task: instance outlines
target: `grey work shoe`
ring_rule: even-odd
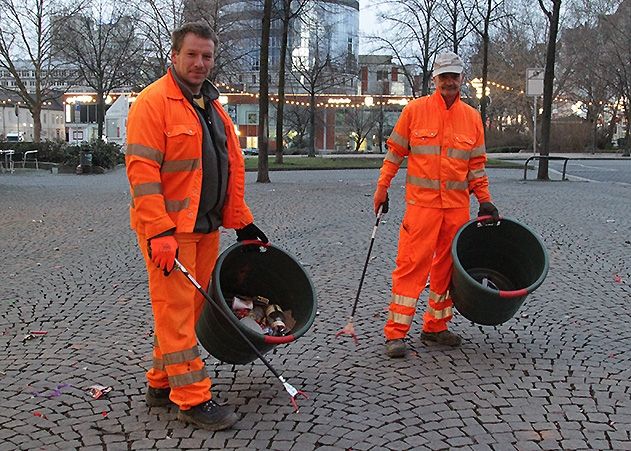
[[[172,402],[169,398],[170,394],[170,388],[165,388],[163,389],[148,387],[145,398],[146,398],[146,404],[150,407],[162,407],[167,406],[172,404]]]
[[[385,353],[388,357],[393,358],[400,358],[405,356],[407,350],[403,339],[395,339],[391,340],[387,340],[385,344]]]
[[[185,423],[192,424],[205,430],[216,431],[227,429],[234,425],[238,421],[238,417],[230,407],[222,406],[211,400],[209,400],[188,410],[179,410],[177,419]]]
[[[439,332],[421,332],[421,339],[423,340],[435,342],[439,344],[448,346],[453,347],[457,347],[461,345],[462,340],[459,336],[452,332],[448,330],[444,330]]]

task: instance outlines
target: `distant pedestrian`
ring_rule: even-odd
[[[195,325],[203,307],[204,299],[182,273],[169,274],[177,257],[203,287],[207,287],[218,255],[220,226],[236,229],[238,240],[255,239],[267,242],[266,235],[252,223],[253,217],[244,199],[245,179],[243,157],[233,123],[218,100],[219,92],[207,79],[213,67],[217,39],[211,28],[203,23],[186,23],[172,33],[171,65],[167,74],[143,90],[134,102],[128,117],[126,162],[132,197],[131,212],[131,226],[137,232],[138,243],[146,262],[154,320],[153,367],[147,372],[148,386],[146,398],[148,406],[163,406],[173,402],[179,407],[178,419],[212,431],[230,428],[238,419],[232,408],[217,404],[211,397],[211,382],[199,354],[195,330]]]
[[[387,142],[388,149],[374,195],[375,213],[388,199],[387,191],[404,158],[409,157],[406,181],[406,210],[400,230],[396,267],[392,275],[392,295],[389,308],[389,315],[384,330],[386,341],[386,354],[390,357],[403,357],[406,352],[405,338],[409,331],[415,314],[417,302],[429,275],[430,281],[429,303],[423,317],[422,339],[450,346],[460,346],[461,338],[448,329],[448,322],[452,317],[452,301],[449,291],[452,269],[451,245],[456,232],[469,218],[469,197],[472,192],[480,203],[479,215],[491,215],[494,222],[499,218],[498,211],[492,202],[485,167],[486,158],[483,127],[479,113],[460,99],[460,89],[464,76],[464,66],[459,56],[452,52],[446,52],[437,56],[433,70],[433,81],[436,87],[435,93],[412,101],[405,107]]]

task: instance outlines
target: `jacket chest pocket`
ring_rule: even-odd
[[[463,134],[454,134],[454,143],[456,148],[470,150],[473,148],[476,139],[472,136]]]
[[[164,131],[166,139],[166,149],[167,153],[175,154],[180,157],[193,157],[201,149],[197,149],[197,130],[192,125],[182,124],[178,124],[167,127]]]
[[[410,136],[410,147],[427,146],[434,146],[439,144],[438,139],[438,129],[428,128],[421,129],[412,129]]]

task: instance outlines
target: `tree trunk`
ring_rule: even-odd
[[[492,0],[487,0],[487,13],[485,17],[483,38],[483,54],[482,77],[482,96],[480,102],[480,111],[484,130],[486,130],[487,126],[487,116],[488,98],[486,94],[488,79],[488,64],[489,42],[489,24],[492,7]]]
[[[625,140],[624,148],[622,156],[628,157],[631,156],[631,111],[629,101],[626,101],[622,104],[624,105],[625,115],[627,120],[627,124],[625,132],[625,136],[624,140]]]
[[[279,69],[278,92],[278,101],[276,121],[276,163],[281,164],[283,163],[284,135],[283,131],[284,127],[284,114],[285,92],[286,56],[288,44],[289,23],[290,7],[290,2],[284,0],[284,9],[283,28],[281,42]]]
[[[260,58],[260,73],[259,110],[258,139],[258,173],[257,182],[264,183],[269,183],[268,158],[268,142],[269,104],[269,44],[271,21],[272,0],[265,0],[263,13]]]
[[[315,157],[316,153],[315,152],[315,119],[316,113],[315,115],[316,110],[315,99],[315,92],[310,92],[310,103],[309,107],[310,115],[310,131],[309,144],[309,148],[308,157]]]
[[[383,134],[384,128],[384,115],[383,104],[380,104],[379,119],[378,133],[379,149],[379,153],[383,153],[383,142],[384,132]]]
[[[558,31],[559,15],[561,0],[552,0],[553,4],[553,8],[549,17],[550,25],[546,56],[546,63],[544,76],[543,108],[541,134],[541,156],[549,156],[550,149],[551,116],[554,78],[554,70],[556,55],[556,44]],[[541,180],[549,180],[549,165],[547,159],[541,159],[539,162],[537,179]]]
[[[41,142],[41,132],[42,130],[41,119],[42,103],[37,101],[32,105],[30,110],[33,120],[33,140],[36,144]]]
[[[103,141],[104,130],[105,114],[105,104],[104,93],[102,90],[96,92],[97,100],[96,98],[97,108],[97,141]]]

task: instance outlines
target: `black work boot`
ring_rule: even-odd
[[[395,339],[391,340],[387,340],[385,344],[385,352],[388,357],[395,358],[400,358],[405,356],[407,350],[403,339]]]
[[[213,431],[217,431],[227,429],[234,425],[239,420],[234,411],[229,406],[222,406],[211,400],[209,400],[188,410],[179,410],[177,418],[185,423],[192,424],[203,429]]]
[[[161,407],[170,405],[173,402],[169,399],[170,393],[170,388],[165,388],[163,389],[148,387],[146,394],[146,404],[150,407]]]
[[[427,332],[423,331],[421,334],[421,339],[423,340],[435,342],[439,344],[454,347],[460,346],[462,340],[459,336],[452,332],[448,330],[444,330],[439,332]]]

